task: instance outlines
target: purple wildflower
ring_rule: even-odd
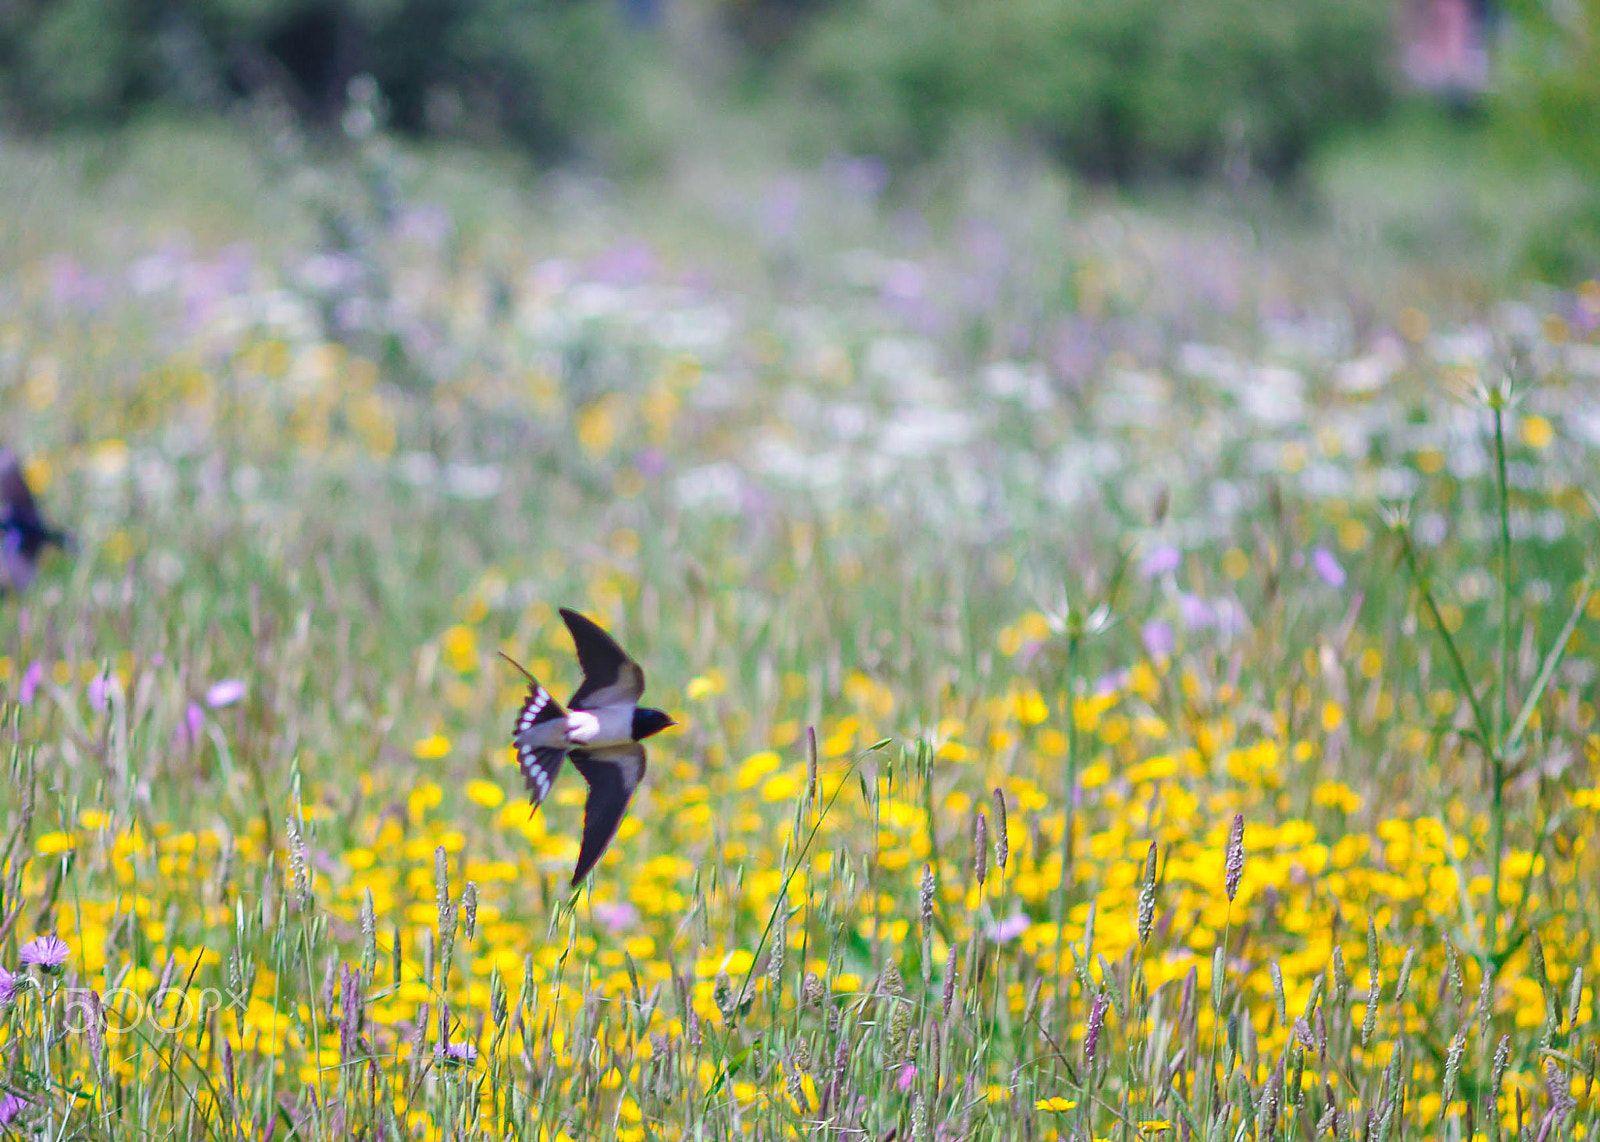
[[[908,1062],[900,1070],[896,1079],[897,1088],[902,1092],[908,1091],[912,1086],[918,1072],[916,1065]]]
[[[1330,587],[1339,588],[1343,586],[1346,580],[1346,573],[1337,559],[1329,549],[1319,545],[1311,551],[1311,565],[1316,574]]]
[[[209,687],[205,695],[206,704],[214,710],[235,704],[244,698],[246,691],[246,684],[241,679],[223,679]]]
[[[1210,604],[1205,599],[1193,594],[1183,593],[1178,596],[1178,604],[1180,621],[1187,630],[1194,631],[1208,628],[1216,623],[1216,615]]]
[[[70,948],[66,941],[55,935],[51,934],[34,937],[24,944],[19,951],[19,961],[25,965],[36,966],[46,973],[53,974],[58,973],[70,954]]]
[[[1131,673],[1126,669],[1119,669],[1102,675],[1094,682],[1093,693],[1097,696],[1116,693],[1127,685]]]
[[[192,748],[198,746],[204,726],[204,712],[199,703],[191,701],[187,704],[183,730],[187,735],[187,744]]]
[[[637,908],[627,902],[598,902],[593,907],[593,914],[610,933],[615,934],[631,929],[638,923],[639,915]]]
[[[995,943],[1000,944],[1007,943],[1023,935],[1031,925],[1030,919],[1025,915],[1019,913],[987,925],[986,936]]]
[[[35,660],[25,670],[18,689],[18,700],[21,705],[30,705],[39,686],[43,682],[45,675],[44,667],[42,662]]]
[[[1145,557],[1141,564],[1141,575],[1148,580],[1176,571],[1182,562],[1182,553],[1178,548],[1169,544],[1165,544],[1156,547]]]
[[[17,987],[17,976],[2,966],[0,966],[0,1007],[13,1001]]]
[[[441,1044],[436,1049],[436,1057],[446,1064],[461,1066],[469,1066],[477,1060],[478,1050],[474,1044],[464,1043]]]
[[[0,1098],[0,1129],[10,1128],[21,1113],[30,1106],[29,1101],[17,1094],[7,1094]]]
[[[1141,638],[1147,653],[1153,658],[1159,659],[1170,658],[1175,648],[1175,636],[1171,624],[1163,620],[1152,620],[1141,627]]]

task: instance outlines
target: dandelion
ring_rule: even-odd
[[[1053,1096],[1036,1101],[1034,1109],[1050,1112],[1065,1112],[1076,1108],[1078,1104],[1076,1100],[1072,1100],[1062,1096]]]
[[[44,973],[54,975],[59,973],[70,954],[70,948],[66,941],[55,935],[51,934],[35,937],[26,942],[19,950],[19,961],[25,965],[38,967]]]

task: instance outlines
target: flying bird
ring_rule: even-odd
[[[643,670],[601,627],[577,612],[564,608],[559,611],[574,641],[584,680],[565,708],[520,663],[501,654],[527,678],[531,688],[518,713],[512,734],[520,768],[535,811],[547,796],[567,756],[589,786],[579,858],[571,883],[578,885],[607,849],[646,770],[646,753],[640,741],[678,723],[663,711],[638,705],[646,684]]]
[[[47,525],[40,514],[23,474],[19,459],[9,448],[0,447],[0,595],[8,588],[20,592],[32,582],[42,550],[50,543],[66,549],[71,539],[63,532]]]

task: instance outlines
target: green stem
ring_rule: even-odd
[[[1494,753],[1489,723],[1449,630],[1445,625],[1431,590],[1429,581],[1419,565],[1409,531],[1399,529],[1402,549],[1410,571],[1431,617],[1440,634],[1457,679],[1467,698],[1486,751]]]
[[[1078,757],[1078,739],[1075,696],[1079,645],[1079,635],[1074,631],[1068,634],[1068,663],[1066,685],[1065,717],[1068,746],[1067,766],[1063,802],[1062,875],[1056,898],[1055,919],[1056,930],[1055,967],[1058,984],[1061,977],[1068,890],[1074,857],[1073,830],[1074,803],[1077,783]]]
[[[1497,402],[1493,408],[1497,469],[1497,486],[1499,495],[1501,598],[1501,649],[1498,686],[1499,691],[1493,742],[1493,751],[1497,757],[1503,753],[1504,736],[1508,715],[1511,651],[1511,541],[1509,523],[1509,490],[1504,432],[1504,409]]]

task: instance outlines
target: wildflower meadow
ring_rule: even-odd
[[[1316,246],[1099,203],[1039,177],[896,202],[866,159],[757,179],[688,172],[667,205],[573,175],[523,187],[371,139],[348,163],[262,148],[197,164],[158,138],[113,175],[11,153],[3,183],[29,210],[0,221],[0,421],[46,513],[75,534],[25,593],[0,598],[0,1133],[21,1138],[686,1140],[1581,1139],[1596,1132],[1600,601],[1600,282],[1474,298],[1416,265],[1358,274]],[[580,678],[557,606],[593,614],[645,667],[648,700],[683,724],[651,740],[647,778],[594,876],[570,890],[586,787],[570,769],[531,814],[509,739],[524,684],[502,650],[565,698]],[[161,181],[185,166],[212,172],[192,198]]]

